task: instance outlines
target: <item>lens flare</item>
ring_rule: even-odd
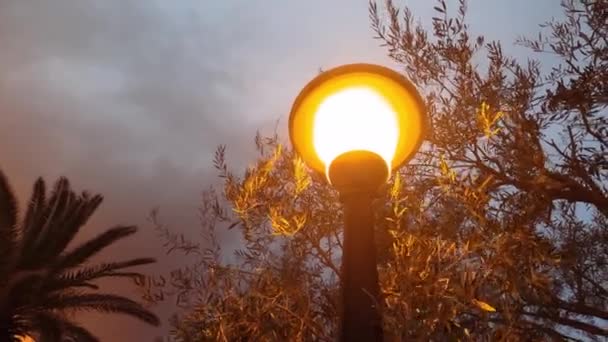
[[[382,95],[373,89],[364,87],[347,88],[329,96],[323,100],[316,111],[314,120],[313,143],[316,152],[327,168],[335,158],[346,152],[356,150],[363,150],[373,152],[381,156],[390,168],[399,139],[399,123],[395,111]]]

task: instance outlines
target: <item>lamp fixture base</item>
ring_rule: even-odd
[[[354,150],[342,154],[335,158],[329,167],[327,172],[328,178],[333,187],[340,192],[341,195],[347,195],[357,193],[375,194],[382,185],[388,180],[390,173],[386,162],[381,156],[373,152],[362,150]]]

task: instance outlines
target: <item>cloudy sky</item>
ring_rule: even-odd
[[[256,129],[271,131],[279,118],[284,125],[291,102],[302,85],[315,75],[320,67],[327,68],[344,63],[365,61],[392,66],[369,28],[366,0],[15,0],[0,0],[0,168],[7,173],[22,201],[29,192],[32,182],[40,175],[51,181],[60,175],[68,176],[74,187],[103,193],[106,199],[93,221],[82,233],[81,239],[91,237],[114,223],[139,223],[143,232],[104,254],[114,259],[147,255],[163,256],[158,241],[145,221],[150,209],[159,205],[164,220],[177,230],[188,233],[196,230],[196,208],[200,190],[215,181],[210,165],[213,151],[218,144],[228,143],[231,160],[242,165],[251,161],[251,143]],[[518,35],[536,32],[537,24],[559,14],[556,0],[469,0],[470,22],[474,31],[492,39],[500,39],[508,46]],[[104,341],[149,341],[163,331],[149,328],[130,319],[85,315],[82,320]],[[423,23],[430,23],[433,3],[428,0],[395,0],[410,7]],[[163,260],[161,267],[180,262]],[[506,48],[513,53],[523,55],[520,49]]]

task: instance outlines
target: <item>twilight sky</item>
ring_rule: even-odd
[[[371,62],[392,66],[369,27],[365,0],[45,0],[0,0],[0,168],[7,173],[22,202],[29,193],[31,184],[39,175],[51,182],[60,175],[66,175],[77,190],[86,189],[104,194],[105,202],[79,238],[88,238],[113,224],[139,224],[142,232],[108,251],[101,259],[164,255],[146,219],[151,208],[159,206],[163,220],[177,230],[187,233],[197,230],[196,208],[200,190],[215,181],[210,161],[216,145],[227,143],[231,160],[240,165],[250,163],[253,135],[257,128],[270,133],[278,118],[285,125],[291,102],[301,87],[322,68],[353,62]],[[484,34],[487,40],[502,40],[508,52],[525,57],[525,50],[510,47],[517,35],[537,32],[537,24],[560,14],[557,0],[469,0],[469,21],[474,32]],[[104,341],[150,341],[164,329],[151,329],[130,318],[83,315],[83,322]],[[424,24],[430,24],[434,3],[429,0],[395,0],[398,4],[409,5]],[[180,260],[163,260],[156,269],[178,264]],[[449,7],[458,1],[448,0]]]

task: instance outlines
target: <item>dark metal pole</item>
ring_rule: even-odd
[[[340,341],[357,342],[379,342],[383,340],[381,305],[374,235],[374,214],[372,203],[378,189],[388,179],[388,167],[382,158],[377,154],[367,151],[351,151],[337,157],[329,167],[328,176],[333,186],[339,191],[344,211],[344,230],[341,283],[342,296]]]
[[[341,197],[344,208],[344,234],[342,264],[342,322],[341,341],[383,341],[381,316],[378,277],[374,239],[374,214],[372,208],[373,193],[353,193]]]

